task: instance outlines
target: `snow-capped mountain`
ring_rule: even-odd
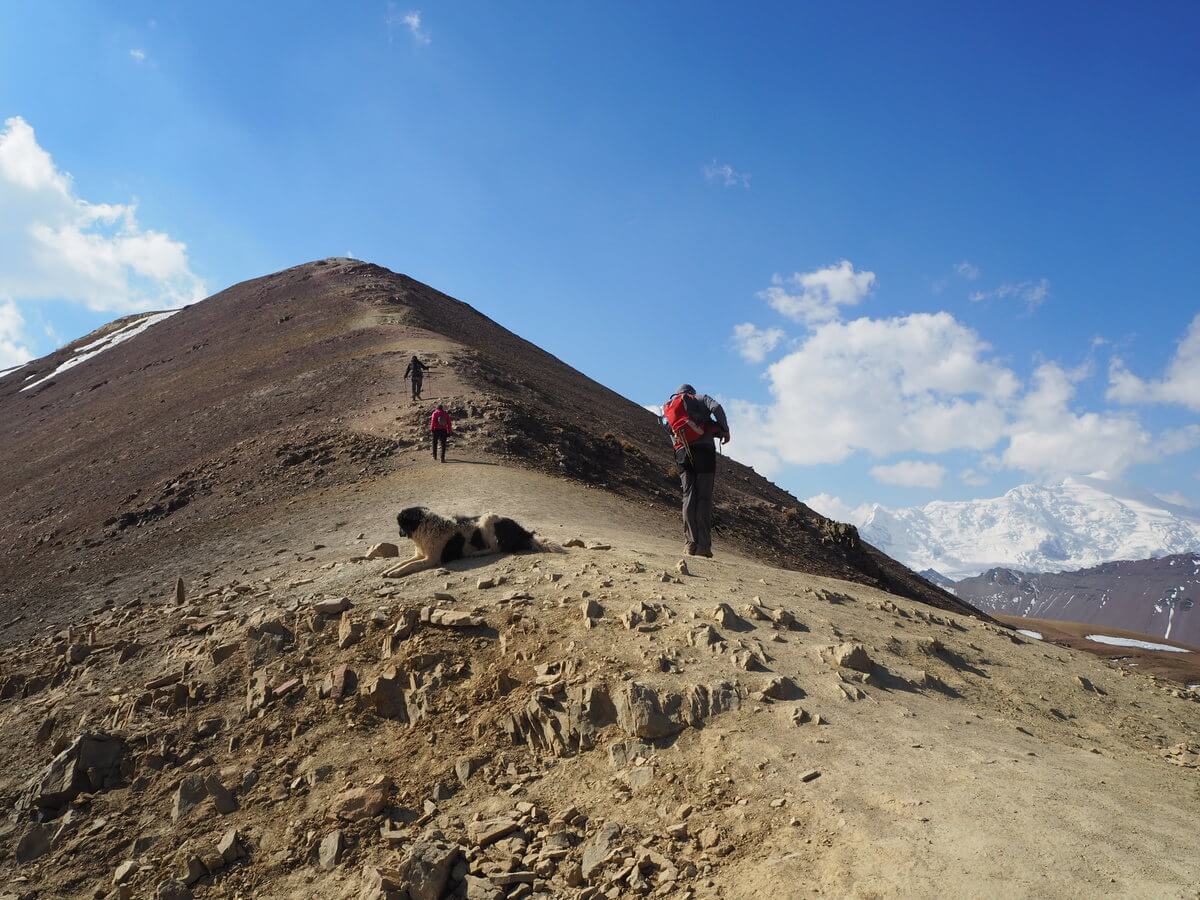
[[[1115,560],[1136,560],[1200,551],[1200,511],[1169,503],[1145,491],[1104,478],[1077,476],[1056,483],[1019,485],[998,498],[963,501],[933,501],[921,507],[894,510],[875,505],[858,528],[863,538],[916,571],[930,569],[956,580],[999,567],[1028,571],[1061,571],[1085,568]]]

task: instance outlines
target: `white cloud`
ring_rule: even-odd
[[[389,42],[393,39],[394,28],[401,27],[407,29],[415,42],[422,45],[427,45],[431,43],[431,35],[428,30],[422,28],[422,16],[420,10],[413,10],[401,13],[394,2],[388,2],[385,20],[388,30]]]
[[[1177,491],[1154,494],[1159,499],[1170,504],[1187,508],[1195,508],[1197,505],[1191,498]]]
[[[9,300],[0,300],[0,371],[22,365],[34,356],[28,346],[24,320],[16,304]]]
[[[734,327],[732,338],[735,348],[743,358],[750,362],[759,363],[763,362],[768,354],[774,350],[785,338],[785,334],[782,329],[777,328],[761,329],[751,323],[741,323]]]
[[[769,407],[740,400],[726,401],[722,401],[730,425],[731,439],[725,450],[731,457],[744,464],[751,466],[759,473],[769,477],[782,470],[783,462],[777,446],[775,433],[767,426],[771,411]]]
[[[970,301],[977,302],[992,299],[1004,300],[1011,299],[1016,300],[1024,304],[1027,312],[1031,312],[1039,306],[1048,298],[1050,291],[1050,284],[1047,278],[1042,278],[1036,281],[1027,281],[1015,283],[1005,283],[994,289],[985,291],[976,291],[969,295]]]
[[[1114,358],[1110,365],[1108,399],[1127,404],[1147,403],[1178,404],[1200,412],[1200,313],[1194,317],[1168,365],[1162,379],[1146,381],[1131,373],[1120,358]]]
[[[404,23],[409,29],[414,38],[419,43],[428,45],[431,41],[431,36],[427,31],[423,31],[421,27],[421,15],[419,11],[413,11],[406,14],[403,19]]]
[[[22,117],[9,118],[0,134],[0,297],[31,300],[52,299],[80,302],[94,310],[123,312],[176,307],[205,297],[204,283],[191,270],[185,245],[164,233],[142,228],[137,221],[135,204],[95,204],[77,197],[70,175],[58,170],[49,154],[38,144],[33,128]]]
[[[808,325],[808,335],[765,370],[771,398],[767,404],[737,401],[727,405],[736,437],[730,454],[770,474],[788,465],[836,464],[861,451],[877,458],[909,453],[935,454],[966,450],[979,454],[958,476],[964,485],[986,485],[1000,469],[1014,469],[1042,478],[1105,471],[1115,478],[1134,465],[1153,462],[1200,446],[1200,424],[1154,433],[1133,414],[1111,409],[1087,411],[1076,402],[1076,385],[1094,373],[1092,357],[1072,369],[1044,362],[1027,388],[979,335],[946,312],[914,314],[887,319],[841,320],[841,308],[857,305],[875,286],[876,276],[845,260],[821,270],[772,278],[772,287],[761,294],[778,311]],[[1161,381],[1143,381],[1113,360],[1108,398],[1129,402],[1175,402],[1200,410],[1200,315],[1196,315]],[[904,461],[871,468],[870,473],[883,483],[934,488],[942,485],[948,470],[937,462]],[[734,327],[733,344],[749,362],[760,362],[787,340],[783,331],[743,323]],[[1018,299],[1032,310],[1049,295],[1049,281],[1042,279],[975,293],[974,298]],[[979,268],[965,260],[954,267],[958,275],[969,280],[979,277]]]
[[[146,59],[146,54],[144,50],[137,48],[133,48],[129,52],[132,59],[138,63],[143,63]]]
[[[785,278],[777,274],[772,277],[772,285],[759,294],[777,311],[797,321],[812,325],[830,321],[839,317],[839,307],[857,305],[875,285],[877,276],[872,272],[855,270],[851,262],[843,259],[835,265],[805,273],[795,273]]]
[[[750,174],[738,171],[728,163],[718,163],[715,159],[705,166],[703,172],[707,181],[720,183],[725,187],[731,187],[740,186],[748,189],[750,185]]]
[[[805,499],[805,504],[815,511],[826,517],[836,521],[845,522],[858,526],[864,522],[873,510],[873,506],[869,504],[863,504],[852,508],[838,497],[827,493],[821,493]]]
[[[877,320],[862,318],[848,323],[832,322],[819,327],[798,347],[766,370],[773,401],[763,420],[770,448],[783,462],[802,465],[840,462],[860,449],[879,457],[907,451],[938,453],[961,448],[986,450],[1002,438],[1007,422],[1006,407],[1020,387],[1012,371],[987,358],[990,348],[971,330],[944,312]]]
[[[941,486],[947,470],[941,464],[909,460],[903,460],[894,464],[871,467],[870,473],[876,480],[886,484],[909,487],[937,488]]]
[[[1100,470],[1115,478],[1132,465],[1155,461],[1165,456],[1185,451],[1200,442],[1200,427],[1164,432],[1156,437],[1143,428],[1135,415],[1110,412],[1074,412],[1070,405],[1084,370],[1069,371],[1054,363],[1044,363],[1034,372],[1034,387],[1022,398],[1017,415],[1009,430],[1010,442],[1001,457],[1005,465],[1039,475],[1054,476]]]
[[[990,480],[989,476],[979,472],[973,468],[968,467],[959,473],[960,482],[970,486],[981,486],[987,484]]]

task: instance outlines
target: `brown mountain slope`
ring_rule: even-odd
[[[1033,573],[997,567],[953,585],[956,594],[973,605],[992,614],[1084,623],[1100,628],[1113,628],[1200,645],[1200,614],[1195,605],[1200,596],[1200,554],[1177,554],[1154,559],[1114,561],[1076,571]]]
[[[619,898],[1078,896],[1192,897],[1200,872],[1195,846],[1200,758],[1200,692],[1124,665],[1021,636],[982,617],[939,610],[866,584],[873,579],[930,590],[748,471],[725,461],[718,557],[680,567],[676,494],[653,418],[447,297],[375,267],[335,260],[247,283],[180,313],[25,392],[80,347],[0,378],[4,620],[0,678],[0,896],[57,897],[533,900]],[[565,546],[562,552],[466,559],[398,580],[367,548],[396,540],[395,510],[412,502],[460,512],[503,511]],[[436,364],[429,390],[454,408],[460,429],[445,466],[432,461],[421,438],[428,406],[411,406],[400,374],[413,351]]]
[[[335,259],[312,263],[238,285],[183,310],[85,362],[47,378],[67,358],[96,340],[97,334],[0,378],[0,567],[6,572],[0,602],[11,617],[25,610],[55,622],[99,584],[186,554],[182,548],[227,533],[233,522],[266,522],[308,490],[363,483],[396,469],[422,438],[428,404],[410,404],[401,375],[411,353],[435,362],[426,391],[447,399],[458,423],[459,449],[504,464],[527,465],[607,489],[660,514],[663,528],[673,532],[677,486],[668,473],[670,455],[653,416],[461,303],[405,276],[353,260]],[[745,467],[722,458],[717,518],[719,544],[788,568],[853,580],[949,609],[967,610],[961,602],[932,586]]]

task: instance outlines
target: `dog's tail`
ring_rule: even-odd
[[[538,552],[557,553],[566,553],[566,550],[559,544],[543,537],[533,532],[531,543],[533,550]]]

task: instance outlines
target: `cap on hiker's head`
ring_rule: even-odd
[[[678,394],[692,394],[696,393],[695,388],[689,384],[685,383],[680,385],[676,392]]]
[[[444,411],[443,408],[442,404],[439,403],[435,408],[439,411]]]

